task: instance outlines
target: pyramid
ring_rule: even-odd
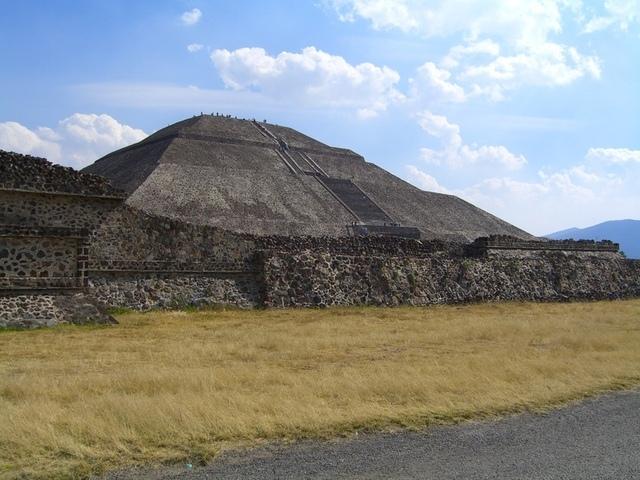
[[[290,128],[267,123],[215,115],[201,115],[178,122],[158,131],[141,142],[108,154],[82,171],[107,177],[114,186],[128,193],[127,204],[151,214],[165,216],[196,224],[217,226],[230,231],[261,235],[304,235],[337,237],[358,234],[370,234],[458,241],[471,241],[478,237],[495,234],[530,239],[531,235],[455,196],[423,191],[369,162],[351,150],[329,146]]]

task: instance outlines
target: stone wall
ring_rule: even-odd
[[[362,237],[322,237],[300,236],[296,237],[280,236],[259,236],[254,239],[257,249],[264,250],[297,253],[308,250],[336,255],[352,255],[401,256],[422,257],[430,255],[435,252],[445,253],[457,257],[466,255],[466,245],[462,243],[450,242],[439,240],[421,240],[393,237],[374,236]]]
[[[123,204],[121,197],[101,180],[42,161],[0,152],[0,204],[0,326],[28,327],[89,321],[110,322],[103,307],[127,307],[139,310],[220,304],[253,307],[352,305],[422,305],[489,300],[552,300],[618,298],[640,295],[640,262],[625,260],[618,253],[618,246],[610,242],[530,242],[507,237],[485,237],[470,244],[436,240],[428,241],[385,237],[253,236],[147,214]],[[249,124],[251,135],[259,131]]]
[[[587,240],[549,240],[545,239],[537,240],[524,240],[508,236],[500,235],[494,235],[487,237],[482,237],[478,238],[468,246],[468,252],[481,254],[486,253],[493,253],[503,251],[514,251],[518,252],[533,251],[562,251],[613,254],[619,254],[619,244],[613,242],[608,240],[597,241]]]
[[[110,315],[106,314],[93,298],[82,293],[68,294],[32,293],[30,294],[8,295],[0,295],[0,328],[32,328],[50,326],[67,323],[80,324],[94,323],[101,324],[112,324],[117,322]]]
[[[90,231],[107,218],[112,211],[122,204],[122,199],[77,194],[0,190],[0,293],[7,290],[50,289],[75,289],[83,287],[86,267],[86,243]]]
[[[87,263],[87,241],[89,232],[106,219],[109,213],[123,202],[123,195],[109,185],[107,179],[80,173],[72,169],[51,164],[44,159],[0,151],[0,327],[24,327],[47,326],[59,323],[108,323],[113,321],[93,299],[82,292],[85,283]]]
[[[520,259],[531,258],[539,258],[550,250],[545,250],[500,248],[498,249],[490,248],[485,252],[484,256],[504,258]],[[598,258],[615,260],[621,258],[619,251],[595,250],[574,250],[570,249],[562,250],[551,249],[551,252],[569,254],[576,257],[588,259],[596,257]]]
[[[90,229],[105,221],[111,211],[121,204],[122,200],[117,198],[31,192],[0,190],[0,224],[7,225],[39,226]]]
[[[71,168],[54,164],[42,158],[0,150],[0,189],[25,190],[54,193],[68,193],[85,195],[108,196],[118,196],[122,193],[113,188],[106,178],[95,175],[81,173]]]
[[[178,308],[221,304],[247,308],[262,306],[262,284],[257,275],[249,273],[241,274],[227,274],[169,273],[135,273],[125,274],[105,273],[93,273],[89,279],[88,292],[103,304],[112,307],[123,307],[141,310],[157,308]]]
[[[242,307],[255,307],[261,304],[261,284],[258,278],[255,257],[256,244],[251,237],[241,236],[211,227],[192,225],[165,218],[151,216],[140,211],[125,206],[112,212],[106,220],[90,235],[89,250],[88,289],[101,302],[109,306],[139,309],[182,307],[210,304],[227,304]]]
[[[41,280],[63,278],[67,279],[77,277],[78,253],[78,244],[76,238],[54,237],[0,237],[0,285],[8,285],[12,282],[24,280],[29,278]]]
[[[255,250],[255,241],[250,237],[237,235],[214,227],[200,226],[160,217],[152,216],[124,205],[110,213],[90,235],[89,242],[89,269],[94,272],[190,272],[208,273],[213,272],[246,272],[255,270],[253,258]]]
[[[576,299],[606,299],[640,296],[640,262],[631,260],[581,256],[559,252],[541,254],[534,258],[511,258],[490,257],[476,258],[452,257],[444,253],[435,253],[421,258],[409,257],[334,255],[310,250],[294,254],[271,251],[264,255],[265,307],[348,305],[398,305],[402,304],[421,305],[481,301],[522,300],[542,301]]]

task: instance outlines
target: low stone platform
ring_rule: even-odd
[[[84,293],[43,293],[32,292],[14,295],[4,294],[0,297],[0,328],[28,328],[49,327],[61,324],[116,324],[117,322],[94,298]]]

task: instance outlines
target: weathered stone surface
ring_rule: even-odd
[[[99,176],[79,172],[71,168],[53,164],[46,159],[0,150],[0,188],[30,190],[44,192],[69,193],[87,195],[122,196],[122,192],[112,187],[107,179]]]
[[[189,273],[254,271],[253,255],[256,249],[255,240],[248,236],[242,236],[213,227],[193,225],[164,217],[154,217],[125,205],[111,212],[108,216],[91,234],[89,240],[89,269],[94,272],[110,271],[131,272],[184,272]]]
[[[22,192],[6,190],[0,190],[0,225],[44,226],[83,229],[91,229],[105,220],[109,212],[121,204],[122,200],[104,197],[88,197]]]
[[[480,301],[532,300],[541,301],[583,299],[587,300],[610,299],[640,296],[640,261],[606,258],[597,255],[578,255],[561,252],[541,254],[537,257],[514,258],[488,257],[476,258],[452,257],[446,254],[436,253],[424,257],[340,256],[306,250],[297,254],[274,252],[265,255],[264,272],[265,289],[264,304],[271,307],[343,305],[423,305]]]
[[[373,236],[338,236],[339,232],[316,227],[329,218],[297,213],[280,203],[276,209],[268,196],[258,201],[251,189],[269,188],[269,196],[281,196],[276,181],[282,173],[276,166],[263,180],[273,183],[256,185],[246,181],[246,169],[263,169],[261,148],[271,149],[259,128],[247,123],[223,123],[223,133],[243,138],[215,137],[226,150],[203,154],[202,149],[210,149],[209,120],[193,120],[186,134],[178,127],[140,145],[167,150],[171,164],[186,166],[204,185],[212,178],[196,174],[211,161],[216,169],[224,167],[231,154],[246,163],[236,180],[247,186],[250,206],[244,205],[246,198],[219,196],[210,188],[195,193],[178,176],[171,179],[194,198],[181,204],[174,218],[150,214],[104,194],[110,191],[95,179],[45,165],[38,159],[21,163],[12,158],[6,168],[13,180],[7,181],[8,190],[0,188],[0,326],[31,327],[70,323],[111,323],[102,306],[127,307],[141,310],[219,304],[253,307],[352,305],[422,305],[476,301],[601,299],[640,296],[640,262],[624,260],[612,242],[535,242],[527,237],[490,236],[470,243],[465,240],[477,232],[492,230],[495,225],[476,212],[470,217],[458,208],[459,198],[438,203],[442,216],[430,218],[435,233],[421,240]],[[305,155],[322,157],[322,167],[336,177],[359,178],[364,186],[370,173],[371,190],[396,182],[353,153],[328,147],[296,132],[272,127],[297,148],[305,149]],[[241,216],[224,222],[260,222],[271,230],[295,233],[291,235],[259,235],[238,232],[255,231],[255,227],[226,230],[203,222],[189,223],[191,209],[199,210],[197,193],[201,192],[215,216],[219,207],[240,208]],[[457,221],[469,222],[469,230],[453,232],[440,218],[463,213]],[[197,148],[173,151],[175,139],[202,142]],[[113,154],[121,160],[136,162],[134,153],[138,147]],[[348,185],[343,196],[360,195],[346,180],[335,183]],[[70,191],[53,194],[67,178]],[[329,208],[319,196],[304,200]],[[149,173],[136,172],[135,182]],[[26,172],[18,173],[16,165],[23,165]],[[158,158],[143,158],[152,164]],[[361,208],[371,203],[364,199]]]
[[[94,297],[86,293],[78,293],[70,295],[58,295],[54,296],[54,304],[63,314],[60,319],[60,323],[85,324],[113,324],[117,323],[115,319],[106,312],[105,305],[101,305]]]
[[[114,307],[124,307],[142,310],[157,308],[180,308],[222,304],[246,308],[262,306],[262,285],[256,276],[251,274],[219,275],[160,273],[135,273],[125,275],[102,273],[90,277],[88,292],[102,303]]]
[[[69,294],[32,294],[0,295],[0,328],[28,328],[47,327],[65,323],[80,324],[94,323],[99,324],[113,324],[117,323],[113,317],[106,313],[104,306],[99,305],[93,297],[83,293]]]
[[[258,236],[252,237],[258,250],[267,250],[295,252],[300,252],[308,250],[339,255],[381,255],[422,257],[435,252],[444,252],[453,256],[466,256],[465,243],[454,242],[439,240],[419,240],[377,236],[363,237],[342,237],[336,238],[328,236],[277,236]]]
[[[0,279],[6,280],[12,277],[24,278],[29,277],[47,278],[56,277],[73,277],[77,275],[76,269],[77,263],[77,240],[72,238],[34,237],[16,237],[12,238],[0,237]]]
[[[484,211],[454,196],[423,191],[371,163],[352,151],[329,146],[289,128],[219,116],[203,115],[182,121],[162,129],[140,142],[105,156],[82,171],[109,177],[113,184],[129,193],[127,204],[156,216],[165,216],[195,224],[216,226],[234,232],[262,235],[300,235],[341,237],[349,234],[349,225],[357,222],[368,223],[328,183],[347,183],[356,189],[383,213],[377,220],[420,229],[422,238],[463,241],[471,241],[482,235],[504,234],[533,239],[531,235]]]

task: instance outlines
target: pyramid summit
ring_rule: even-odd
[[[329,146],[288,127],[219,115],[200,115],[176,123],[158,131],[140,142],[107,155],[84,169],[85,172],[107,177],[114,186],[128,192],[128,205],[155,215],[161,215],[195,224],[215,226],[231,231],[261,235],[302,235],[339,237],[362,233],[416,238],[471,241],[478,237],[498,234],[532,239],[529,234],[455,196],[423,191],[369,162],[351,150]]]

